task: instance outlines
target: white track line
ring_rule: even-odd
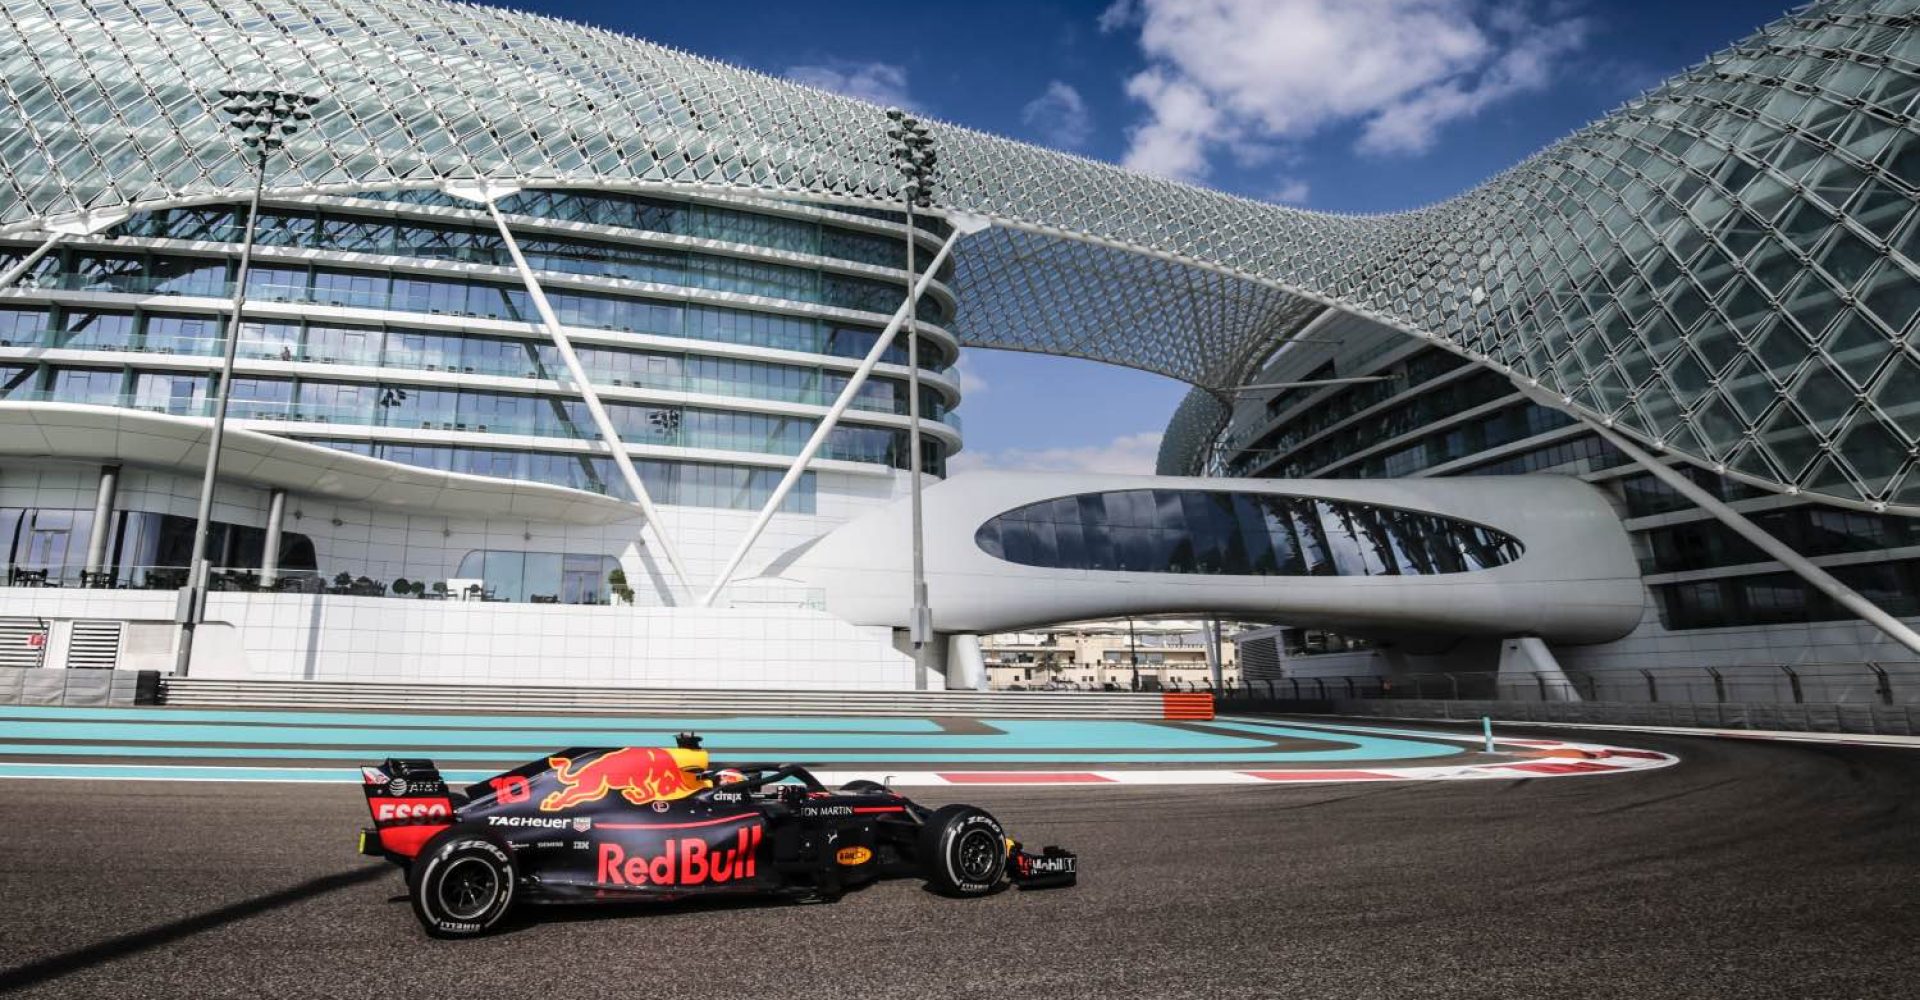
[[[1920,736],[1873,734],[1703,728],[1494,719],[1495,725],[1626,732],[1688,736],[1920,749]],[[1361,720],[1413,723],[1471,725],[1479,720],[1443,720],[1427,718],[1369,716],[1340,716],[1336,718],[1357,720],[1355,725],[1301,722],[1297,724],[1319,728],[1362,729]],[[1453,737],[1478,741],[1480,735],[1459,733]],[[1429,734],[1436,738],[1448,738],[1450,734],[1436,732]],[[1296,720],[1273,719],[1274,724],[1292,723]]]
[[[837,770],[814,772],[823,785],[836,786],[859,779],[906,787],[1099,787],[1133,785],[1248,785],[1370,783],[1386,781],[1508,780],[1601,775],[1658,769],[1679,762],[1675,755],[1606,745],[1547,740],[1501,740],[1508,752],[1532,753],[1538,756],[1481,763],[1416,766],[1371,766],[1361,761],[1352,765],[1312,768],[1279,764],[1247,767],[1023,770],[947,769]],[[348,783],[360,781],[357,768],[281,768],[192,765],[195,776],[180,776],[181,765],[107,765],[115,773],[97,777],[74,765],[33,762],[0,762],[0,779],[30,779],[302,783]],[[1458,734],[1432,734],[1458,739]],[[471,769],[448,769],[458,774]]]

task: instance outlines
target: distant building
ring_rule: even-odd
[[[990,685],[995,690],[1070,688],[1088,690],[1133,690],[1136,668],[1141,690],[1206,689],[1212,682],[1207,622],[1188,620],[1117,620],[1066,624],[1039,630],[981,636],[981,644]],[[1236,686],[1240,677],[1236,644],[1222,639],[1222,683]],[[1230,636],[1236,623],[1226,623],[1223,630]]]

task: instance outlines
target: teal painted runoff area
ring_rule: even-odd
[[[141,709],[71,709],[52,707],[7,707],[0,714],[0,777],[197,778],[221,775],[258,780],[324,780],[335,764],[341,781],[358,780],[355,765],[393,756],[433,758],[459,781],[483,776],[569,746],[671,745],[677,732],[698,731],[717,759],[776,759],[819,765],[1252,765],[1388,763],[1460,754],[1461,744],[1411,733],[1367,734],[1225,718],[1203,725],[1115,720],[991,720],[957,733],[925,718],[523,716]]]

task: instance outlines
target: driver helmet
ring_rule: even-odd
[[[742,782],[748,779],[745,772],[736,769],[726,768],[714,772],[713,781],[716,786]]]

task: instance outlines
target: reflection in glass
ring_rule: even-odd
[[[989,554],[1018,564],[1063,569],[1267,576],[1329,575],[1341,576],[1434,575],[1489,568],[1516,560],[1523,550],[1518,541],[1492,529],[1436,515],[1345,501],[1207,490],[1130,490],[1073,496],[1030,504],[994,517],[976,531],[976,543]]]

